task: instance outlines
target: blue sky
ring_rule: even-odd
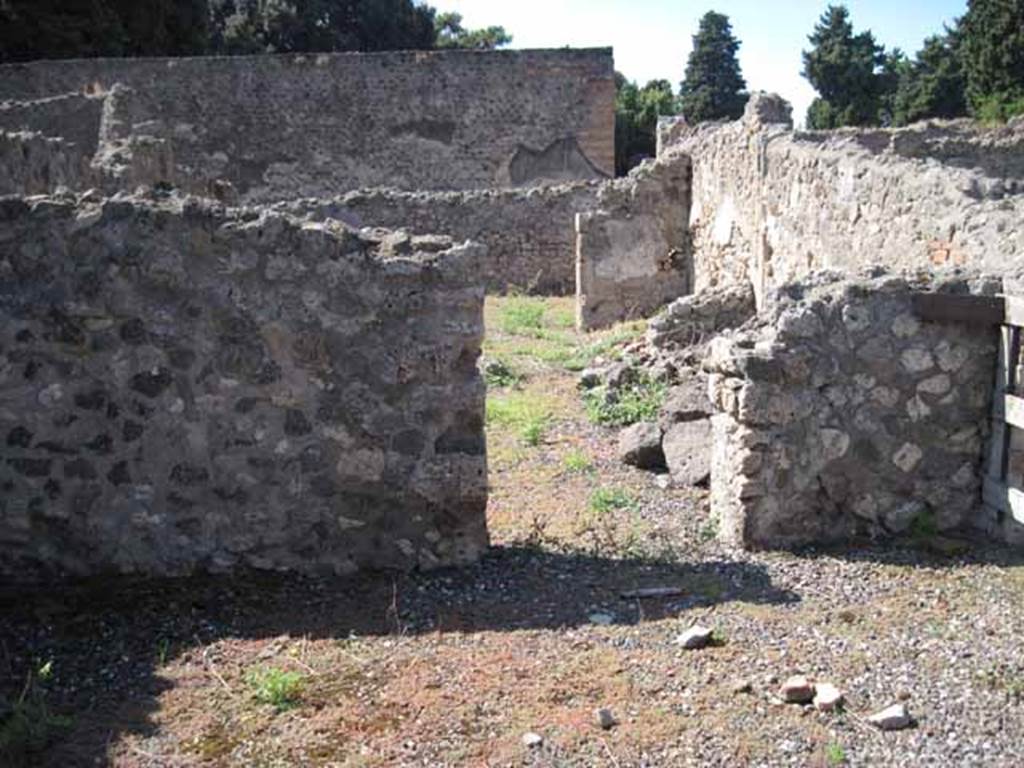
[[[807,47],[807,37],[828,3],[824,0],[710,0],[699,2],[682,0],[533,0],[429,0],[437,9],[461,12],[468,27],[503,25],[514,37],[513,48],[613,46],[617,69],[642,84],[653,78],[666,78],[678,88],[699,18],[709,9],[728,14],[741,44],[740,61],[749,89],[776,91],[794,103],[794,115],[800,123],[815,92],[801,76],[801,50]],[[943,25],[964,13],[967,0],[850,0],[847,4],[856,30],[872,29],[877,40],[888,48],[900,47],[909,54],[918,51],[925,36],[941,31]]]

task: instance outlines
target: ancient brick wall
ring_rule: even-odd
[[[478,276],[489,291],[519,290],[546,295],[570,295],[575,287],[575,216],[578,211],[590,209],[596,204],[599,185],[594,182],[545,186],[528,190],[510,189],[451,192],[407,192],[385,189],[358,191],[328,200],[303,200],[282,204],[281,209],[312,218],[333,217],[355,226],[379,226],[421,234],[446,234],[458,241],[471,240],[488,246],[478,265]]]
[[[133,137],[166,142],[175,161],[173,182],[190,192],[207,193],[227,180],[244,201],[255,202],[313,196],[324,197],[363,187],[444,190],[502,187],[598,178],[614,172],[614,81],[611,49],[565,50],[542,51],[451,51],[212,58],[40,62],[0,67],[0,130],[36,130],[80,144]],[[109,96],[120,85],[118,98]]]
[[[345,573],[361,567],[428,567],[471,560],[485,548],[486,466],[483,427],[484,388],[476,366],[482,335],[483,290],[474,272],[483,246],[352,231],[337,222],[306,222],[268,211],[230,210],[194,199],[63,197],[0,200],[0,575],[23,579],[111,572],[157,574],[249,567]]]
[[[709,388],[714,402],[711,498],[724,540],[750,547],[776,547],[842,540],[856,535],[889,536],[984,526],[980,493],[984,442],[988,434],[997,342],[996,326],[925,321],[914,312],[913,293],[994,294],[1002,289],[1002,280],[961,275],[845,277],[825,272],[783,287],[769,298],[759,326],[716,338],[704,365],[711,373]]]

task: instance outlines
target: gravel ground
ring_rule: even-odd
[[[5,755],[11,766],[499,766],[1024,766],[1024,555],[978,542],[938,540],[883,546],[866,543],[828,552],[748,553],[723,548],[712,538],[705,489],[660,489],[657,477],[620,466],[615,455],[615,431],[588,424],[573,393],[574,377],[554,367],[532,371],[523,391],[543,393],[551,407],[539,445],[524,445],[515,425],[490,429],[492,550],[479,565],[459,571],[367,576],[342,581],[263,575],[154,582],[99,581],[66,589],[0,591],[0,711],[21,699],[28,674],[50,665],[23,700],[49,724],[33,751]],[[793,673],[836,684],[846,695],[845,708],[833,714],[779,701],[778,685]],[[280,708],[259,699],[251,673],[269,668],[291,671],[301,682],[293,700]],[[907,730],[885,733],[866,723],[866,716],[903,700],[916,722]],[[698,622],[715,630],[715,643],[687,652],[672,640]],[[654,599],[623,599],[622,592],[643,587],[673,587],[680,594]],[[622,493],[622,506],[595,512],[589,499],[609,487]],[[603,706],[618,722],[606,730],[594,723],[594,711]],[[587,458],[569,469],[568,456]]]

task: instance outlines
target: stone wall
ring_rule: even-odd
[[[441,238],[390,239],[385,233],[356,232],[337,222],[305,222],[274,212],[224,208],[194,199],[62,197],[0,199],[0,575],[17,580],[108,572],[159,574],[242,567],[345,573],[361,567],[428,567],[471,560],[485,548],[486,465],[483,426],[484,387],[475,365],[481,344],[483,290],[474,274],[484,248],[473,244],[453,246]]]
[[[902,277],[877,274],[852,280],[828,273],[816,273],[802,283],[789,284],[770,297],[759,325],[715,339],[706,362],[716,414],[713,418],[712,509],[724,540],[750,547],[777,547],[838,540],[858,534],[903,535],[919,531],[944,531],[976,525],[980,518],[983,443],[988,433],[997,343],[996,327],[922,321],[912,309],[913,292],[992,294],[1002,290],[1001,280],[957,275]]]
[[[996,272],[1023,262],[1024,230],[1017,225],[1024,217],[1024,120],[1003,128],[983,129],[967,121],[921,124],[898,130],[844,130],[829,132],[792,132],[787,105],[778,98],[755,93],[742,120],[687,129],[666,121],[659,136],[670,151],[687,153],[693,161],[691,225],[696,290],[726,282],[751,282],[760,304],[774,288],[821,268],[856,269],[874,263],[909,269],[963,265]]]
[[[596,209],[581,212],[576,218],[576,264],[577,326],[586,330],[604,327],[621,320],[648,315],[668,302],[686,293],[692,281],[687,217],[690,206],[690,159],[682,153],[668,153],[656,161],[644,163],[625,178],[602,184],[597,196]]]
[[[530,185],[609,176],[614,168],[613,63],[611,49],[573,50],[541,51],[449,51],[210,58],[59,61],[0,66],[0,130],[37,131],[67,140],[91,154],[105,141],[138,139],[166,143],[175,165],[173,181],[188,191],[204,194],[229,183],[244,202],[256,202],[335,194],[363,187],[446,190]]]
[[[471,240],[488,246],[478,266],[478,276],[489,291],[504,292],[513,289],[548,295],[570,295],[575,286],[575,214],[596,205],[598,186],[595,182],[540,187],[528,190],[512,189],[451,192],[408,192],[384,189],[352,192],[329,200],[304,200],[283,204],[279,208],[314,219],[325,217],[340,219],[356,227],[377,226],[404,230],[416,234],[447,234],[458,241]]]

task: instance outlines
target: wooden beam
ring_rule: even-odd
[[[1004,321],[1006,325],[1024,326],[1024,298],[1009,296],[1004,296],[1005,306],[1005,314]]]
[[[973,325],[998,325],[1007,320],[1007,302],[1004,296],[982,296],[938,293],[916,292],[911,297],[913,311],[920,319],[931,322],[958,323]],[[1021,313],[1021,325],[1024,325],[1024,301],[1019,300]]]
[[[1011,426],[1024,429],[1024,398],[1009,394],[995,395],[993,406],[993,414],[995,418],[1000,419],[1004,421]]]
[[[991,479],[985,479],[983,487],[983,499],[986,504],[1004,513],[1024,525],[1024,491],[1008,487],[1003,484]]]

